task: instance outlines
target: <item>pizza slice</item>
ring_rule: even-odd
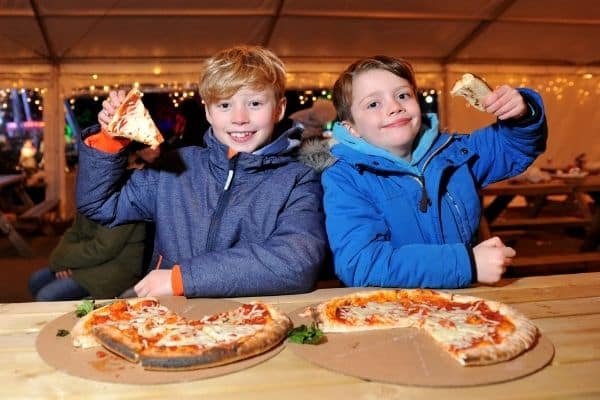
[[[153,148],[157,148],[164,140],[162,136],[141,100],[141,92],[134,88],[129,91],[124,100],[118,107],[114,115],[107,128],[109,134],[127,138],[148,145]]]
[[[493,91],[490,87],[482,78],[470,73],[465,73],[462,78],[455,83],[451,91],[451,96],[462,96],[475,108],[481,111],[485,111],[483,104],[483,100]]]
[[[165,307],[161,306],[156,298],[148,297],[125,300],[117,300],[106,305],[93,310],[78,320],[71,332],[73,345],[84,349],[101,345],[93,334],[93,330],[96,326],[105,325],[127,324],[132,323],[137,319],[140,319],[140,315],[149,313],[159,315],[163,318],[171,312]]]

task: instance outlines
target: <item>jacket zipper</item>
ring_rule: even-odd
[[[443,150],[449,143],[453,139],[450,136],[441,146],[432,153],[424,163],[421,172],[421,176],[414,175],[415,179],[421,184],[422,189],[421,198],[418,205],[419,209],[422,213],[426,213],[429,207],[432,203],[427,191],[425,183],[424,173],[425,169],[431,161],[433,157]]]
[[[463,222],[462,215],[458,206],[453,196],[448,192],[446,194],[456,212],[458,219],[461,223],[460,225],[461,227],[460,231],[461,239],[463,240],[467,240],[470,242],[472,238],[467,239],[465,234],[466,230]]]
[[[208,237],[206,247],[206,251],[210,251],[214,250],[216,235],[220,227],[224,210],[228,204],[234,175],[238,157],[237,153],[236,155],[229,159],[228,166],[228,173],[225,185],[223,191],[219,197],[216,209],[209,226]]]

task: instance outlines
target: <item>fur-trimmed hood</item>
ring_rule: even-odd
[[[333,164],[337,160],[330,152],[331,147],[338,142],[334,139],[325,139],[314,137],[309,139],[303,140],[302,144],[298,152],[298,159],[303,163],[314,169],[316,171],[320,173]]]

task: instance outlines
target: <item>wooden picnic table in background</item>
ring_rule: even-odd
[[[531,277],[502,281],[493,287],[483,286],[453,291],[508,303],[532,319],[542,332],[555,346],[555,355],[550,365],[533,374],[508,382],[469,387],[436,388],[383,384],[340,374],[311,364],[287,348],[266,362],[240,372],[209,379],[180,383],[156,385],[130,385],[93,381],[68,375],[46,364],[37,353],[35,346],[36,336],[45,324],[65,313],[73,311],[77,302],[27,303],[0,304],[0,382],[0,399],[44,398],[77,399],[89,398],[118,399],[162,398],[189,399],[333,399],[467,399],[485,400],[524,398],[547,399],[600,398],[600,272]],[[239,301],[259,300],[274,304],[289,313],[302,307],[356,290],[356,288],[337,288],[333,289],[320,289],[308,294],[231,299]]]
[[[581,226],[585,228],[586,234],[581,250],[586,252],[594,249],[597,243],[600,226],[600,175],[589,175],[584,177],[575,179],[565,178],[558,178],[548,182],[534,183],[510,180],[498,182],[488,186],[481,191],[482,201],[484,205],[480,227],[480,238],[485,239],[491,237],[497,230],[511,228],[525,229],[534,227],[541,228],[548,226]],[[544,215],[543,210],[549,196],[566,195],[565,206],[571,206],[572,212],[564,212],[560,214]],[[515,218],[499,218],[516,196],[524,196],[527,200],[526,213]],[[596,252],[588,253],[582,253],[575,255],[570,255],[563,260],[568,263],[578,260],[584,262],[600,261],[600,253]],[[537,262],[531,256],[532,260],[516,260],[517,264],[523,262],[530,264]],[[594,201],[594,211],[590,208],[589,197]],[[484,200],[490,197],[494,197],[492,201],[487,204]],[[546,262],[541,257],[539,262]]]
[[[22,237],[15,229],[6,214],[8,213],[10,200],[0,199],[0,227],[0,231],[8,236],[10,242],[22,256],[29,257],[33,254],[31,248]],[[0,190],[8,197],[15,195],[21,200],[23,209],[31,208],[35,205],[25,190],[24,185],[26,177],[21,174],[11,174],[9,175],[0,175]]]

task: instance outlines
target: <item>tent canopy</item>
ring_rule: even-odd
[[[43,64],[146,62],[157,60],[193,61],[202,59],[225,47],[239,43],[259,44],[271,48],[287,62],[309,62],[344,61],[372,54],[385,54],[405,57],[414,62],[451,63],[471,63],[600,66],[600,57],[597,42],[600,38],[600,4],[595,0],[459,0],[455,1],[421,0],[376,0],[366,1],[328,0],[207,0],[201,1],[165,0],[0,0],[0,63]]]

